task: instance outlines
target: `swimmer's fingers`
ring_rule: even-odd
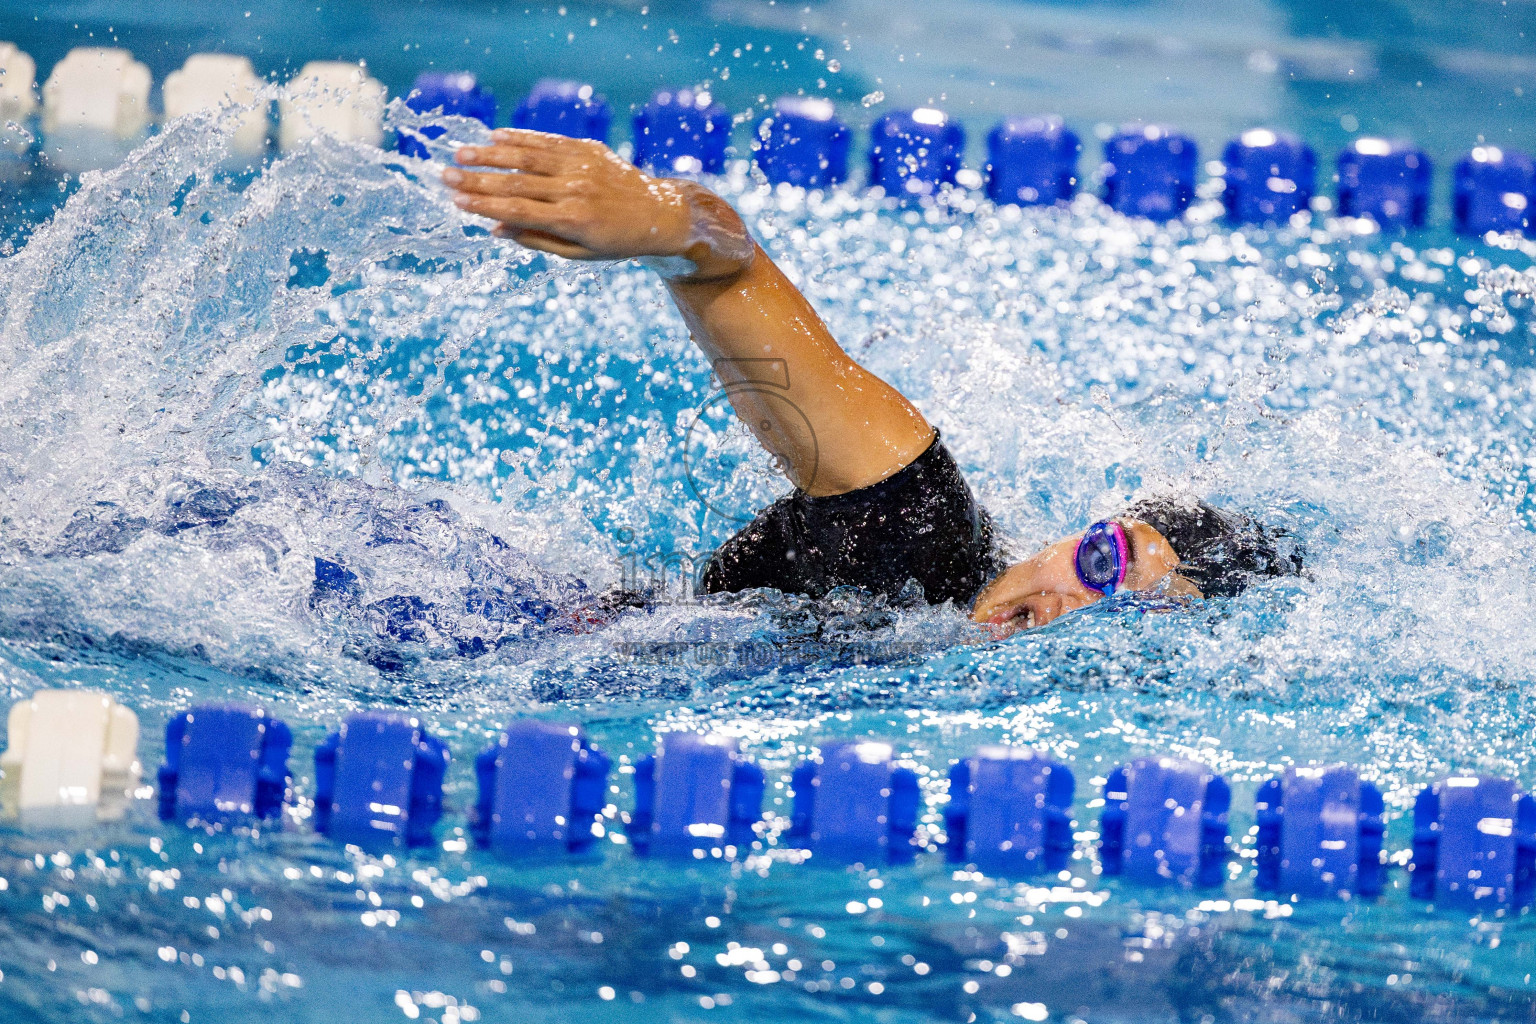
[[[442,172],[442,181],[459,192],[490,196],[519,197],[548,202],[570,192],[569,184],[562,179],[526,173],[512,174],[489,172],[477,172],[449,167]]]
[[[583,144],[583,140],[578,140],[565,136],[528,129],[506,128],[499,128],[492,131],[491,136],[493,142],[505,145],[517,145],[549,151],[556,151]]]
[[[506,144],[487,147],[464,146],[455,152],[455,160],[459,165],[491,167],[509,170],[515,170],[534,175],[552,175],[560,173],[568,163],[557,153],[543,148],[516,144]]]
[[[498,221],[512,229],[557,230],[567,222],[554,204],[516,197],[485,196],[462,192],[454,196],[454,204],[467,212]]]
[[[497,237],[510,238],[525,246],[573,259],[593,259],[604,258],[601,254],[568,237],[579,227],[567,207],[517,198],[485,197],[461,194],[455,197],[455,203],[465,210],[501,222],[492,230]]]
[[[505,225],[500,225],[492,232],[499,237],[509,238],[526,247],[576,260],[587,260],[600,258],[598,254],[578,244],[542,231],[515,228]]]

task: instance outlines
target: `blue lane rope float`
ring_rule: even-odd
[[[803,842],[815,857],[839,863],[905,863],[914,857],[913,841],[921,806],[921,792],[916,772],[895,762],[891,744],[875,741],[835,741],[822,745],[818,756],[804,761],[792,773],[794,800],[789,838]]]
[[[754,142],[755,162],[771,185],[786,184],[809,188],[822,188],[843,182],[847,177],[851,133],[847,125],[836,117],[834,105],[829,100],[809,97],[785,97],[776,101],[772,113],[760,122]]]
[[[201,704],[170,720],[166,728],[166,761],[159,770],[159,815],[163,820],[198,818],[215,821],[231,814],[262,819],[278,814],[285,802],[288,783],[287,759],[293,738],[287,725],[262,709],[238,704]]]
[[[474,761],[479,790],[467,827],[480,846],[509,859],[588,853],[602,836],[610,761],[574,724],[517,718]],[[1351,766],[1293,767],[1261,784],[1254,798],[1255,888],[1296,898],[1375,898],[1385,886],[1384,803],[1380,790]],[[1536,899],[1536,800],[1512,779],[1463,773],[1421,789],[1414,807],[1409,893],[1443,908],[1499,913],[1525,911]],[[449,752],[415,717],[368,710],[350,716],[315,749],[315,832],[360,848],[424,846],[441,818]],[[1146,755],[1114,768],[1104,780],[1097,855],[1103,873],[1130,883],[1211,887],[1225,882],[1231,790],[1223,776],[1199,761]],[[951,766],[945,815],[945,859],[1014,880],[1067,869],[1075,851],[1072,767],[1027,748],[987,744]],[[907,864],[929,841],[917,838],[923,802],[919,773],[886,742],[831,739],[791,772],[792,809],[780,846],[809,849],[814,859],[833,864]],[[626,829],[635,854],[697,859],[734,856],[756,843],[767,780],[762,768],[741,755],[737,739],[718,733],[671,732],[634,765],[634,808]],[[288,801],[291,730],[264,709],[236,703],[206,703],[173,717],[166,726],[166,759],[158,774],[160,819],[202,825],[274,818]],[[11,784],[15,758],[0,762],[0,786]],[[93,746],[68,755],[77,760],[99,757]],[[96,815],[72,817],[75,828],[89,827]]]
[[[381,711],[369,711],[352,715],[315,750],[315,830],[345,843],[423,846],[433,842],[433,828],[442,814],[443,783],[451,757],[444,743],[426,732],[417,719]]]
[[[554,79],[542,79],[534,84],[530,92],[513,111],[511,125],[515,128],[540,131],[574,138],[591,139],[607,144],[612,115],[608,103],[596,93],[591,85],[582,82]]]
[[[1337,161],[1339,213],[1346,216],[1370,217],[1384,230],[1402,230],[1425,225],[1432,174],[1432,163],[1425,152],[1407,140],[1367,137],[1356,139],[1340,153]]]
[[[1008,746],[982,746],[972,758],[959,760],[949,772],[949,801],[945,809],[948,860],[972,864],[984,871],[1016,877],[1065,869],[1073,848],[1071,811],[1076,780],[1070,768],[1027,748]]]
[[[1531,905],[1536,872],[1536,801],[1511,779],[1469,774],[1452,776],[1422,790],[1415,801],[1411,892],[1417,898],[1433,901],[1436,905],[1467,909],[1521,909]]]
[[[1263,784],[1256,795],[1257,843],[1258,849],[1256,886],[1263,890],[1285,894],[1350,898],[1354,896],[1373,897],[1381,892],[1383,868],[1381,862],[1384,805],[1381,793],[1372,783],[1361,780],[1356,769],[1346,766],[1319,768],[1293,768]]]
[[[726,109],[714,101],[708,92],[689,88],[659,90],[633,117],[634,157],[636,165],[667,173],[700,173],[717,174],[724,170],[731,139],[732,117]]]
[[[1462,234],[1482,234],[1489,232],[1530,231],[1533,200],[1536,196],[1536,163],[1524,152],[1492,146],[1477,146],[1466,154],[1454,167],[1453,218],[1455,229]]]
[[[684,856],[723,852],[726,846],[748,847],[754,837],[753,827],[760,819],[765,780],[761,767],[740,757],[738,741],[720,734],[673,732],[661,736],[658,753],[640,758],[634,769],[635,807],[628,834],[637,853]]]
[[[478,119],[488,127],[494,127],[498,105],[494,95],[480,84],[471,72],[426,72],[418,77],[405,101],[408,108],[420,115],[438,111],[446,115],[456,115]],[[439,138],[447,131],[444,126],[431,124],[398,133],[397,150],[404,155],[425,159],[431,154],[422,140]]]
[[[1296,214],[1309,211],[1316,183],[1316,157],[1311,147],[1294,135],[1265,128],[1255,128],[1244,132],[1228,144],[1223,153],[1224,177],[1223,200],[1229,220],[1235,223],[1257,223],[1284,222]]]
[[[887,196],[898,198],[919,198],[934,195],[945,186],[954,186],[962,166],[966,137],[962,125],[937,108],[924,107],[886,113],[874,123],[869,154],[869,185],[882,188]]]
[[[1243,132],[1224,147],[1222,201],[1231,224],[1282,223],[1309,210],[1316,192],[1316,153],[1304,140],[1282,130],[1260,127]],[[1102,170],[1105,202],[1118,212],[1163,222],[1182,216],[1193,200],[1198,168],[1198,145],[1187,135],[1165,125],[1132,125],[1107,140]],[[1001,206],[1068,202],[1079,188],[1080,138],[1055,115],[1004,118],[988,134],[984,187],[987,198]],[[753,160],[770,183],[821,189],[847,181],[852,132],[827,99],[798,96],[780,98],[756,127]],[[872,127],[867,183],[898,199],[926,198],[958,185],[965,146],[964,126],[935,108],[887,112]],[[1341,215],[1370,218],[1387,231],[1421,226],[1426,222],[1433,164],[1420,148],[1400,140],[1360,138],[1338,156],[1338,210]],[[662,173],[721,173],[730,149],[730,116],[705,93],[681,88],[661,91],[633,116],[636,163]],[[1520,151],[1479,145],[1457,164],[1452,226],[1462,234],[1531,230],[1530,208],[1536,201],[1536,165]],[[513,112],[512,126],[607,141],[611,113],[589,84],[542,79]]]
[[[1167,221],[1182,215],[1193,200],[1198,162],[1198,147],[1192,138],[1168,126],[1149,124],[1126,126],[1105,141],[1103,174],[1106,203],[1118,212],[1159,221]]]
[[[987,138],[986,194],[994,203],[1026,205],[1065,203],[1073,197],[1078,186],[1077,165],[1082,147],[1079,137],[1057,116],[1008,118],[996,125]]]
[[[1099,856],[1105,873],[1145,884],[1174,883],[1212,887],[1221,883],[1231,791],[1225,779],[1200,762],[1168,757],[1141,757],[1113,770],[1105,780]]]
[[[506,856],[587,851],[597,839],[593,827],[603,807],[611,759],[590,744],[581,728],[572,724],[523,719],[512,722],[497,740],[477,757],[475,766],[479,789],[471,830],[480,845]]]

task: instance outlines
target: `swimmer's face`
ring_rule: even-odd
[[[1103,595],[1082,585],[1075,572],[1075,555],[1082,532],[1057,541],[1031,557],[1008,568],[989,583],[976,600],[971,620],[988,625],[998,638],[1021,630],[1042,626],[1069,612],[1074,611],[1101,599]],[[1128,539],[1130,560],[1124,589],[1147,591],[1167,580],[1166,591],[1200,597],[1198,589],[1175,572],[1178,562],[1171,546],[1157,530],[1137,520],[1119,519]]]

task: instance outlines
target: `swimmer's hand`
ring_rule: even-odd
[[[531,248],[578,260],[644,259],[674,281],[715,281],[736,276],[749,267],[757,250],[741,221],[729,204],[695,182],[649,176],[598,142],[517,129],[499,129],[492,133],[492,145],[460,147],[455,158],[459,166],[443,170],[442,181],[455,191],[454,201],[463,210],[498,221],[495,233]]]

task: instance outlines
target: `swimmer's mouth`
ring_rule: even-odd
[[[1035,611],[1026,605],[1015,609],[1005,608],[988,617],[985,623],[994,638],[1000,639],[1018,632],[1035,628],[1037,624]]]
[[[1084,599],[1058,594],[1047,593],[1023,597],[1016,597],[992,611],[982,621],[996,637],[1005,637],[1017,632],[1043,627],[1072,612],[1076,611],[1097,600],[1098,595],[1092,595]]]

